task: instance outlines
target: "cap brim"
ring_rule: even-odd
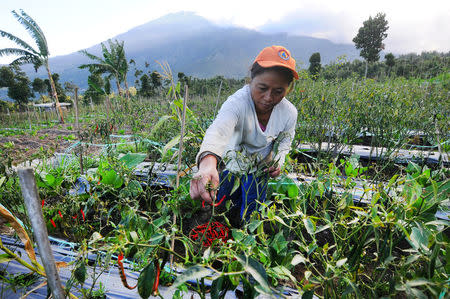
[[[299,79],[298,73],[293,69],[289,67],[285,64],[275,61],[254,61],[256,62],[262,67],[266,68],[269,67],[278,66],[283,67],[288,69],[292,72],[295,79]]]

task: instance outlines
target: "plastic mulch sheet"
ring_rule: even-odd
[[[115,261],[117,259],[112,259],[110,266],[107,270],[101,274],[95,286],[97,290],[101,281],[107,298],[140,298],[137,288],[130,290],[125,288],[122,283],[119,274],[119,270]],[[50,238],[53,254],[56,262],[64,262],[69,263],[76,258],[77,253],[72,244],[60,239]],[[0,298],[11,299],[20,298],[46,280],[40,277],[30,286],[26,287],[16,286],[14,291],[9,284],[4,281],[0,281]],[[20,254],[25,261],[30,262],[26,253],[20,240],[14,238],[1,235],[1,239],[4,245],[13,251]],[[5,271],[9,274],[19,274],[30,273],[31,271],[14,260],[7,263],[0,264],[0,273]],[[136,285],[139,273],[128,269],[128,265],[124,262],[124,266],[128,284],[132,286]],[[59,275],[64,286],[72,274],[73,265],[59,269]],[[47,294],[47,285],[29,294],[27,298],[46,298]],[[92,284],[92,267],[87,267],[87,278],[84,285],[84,289],[89,289]],[[168,287],[160,286],[159,291],[163,298],[173,298],[173,292],[169,292]],[[296,298],[300,296],[294,289],[285,288],[283,297]],[[190,291],[184,294],[183,298],[201,298],[194,292]],[[236,298],[234,291],[228,291],[225,297],[226,299]],[[81,294],[74,288],[70,289],[74,295],[81,298]],[[259,295],[257,299],[270,298],[269,296]],[[41,263],[37,248],[35,249],[38,261]],[[90,261],[95,261],[95,257],[88,257]],[[175,268],[174,273],[181,273]],[[208,279],[204,283],[208,285]],[[242,290],[241,285],[237,289]],[[211,298],[208,293],[207,298]],[[187,283],[196,283],[192,281]]]

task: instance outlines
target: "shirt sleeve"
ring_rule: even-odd
[[[231,96],[224,103],[218,113],[217,117],[206,131],[198,154],[195,161],[199,162],[198,159],[203,152],[208,151],[213,153],[221,158],[233,134],[243,108],[236,99]]]

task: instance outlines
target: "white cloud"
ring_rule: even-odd
[[[98,43],[165,14],[182,10],[192,11],[218,24],[227,25],[236,25],[254,29],[275,30],[330,39],[335,42],[351,43],[363,21],[379,12],[385,12],[389,24],[388,37],[385,41],[387,50],[396,53],[419,52],[427,50],[450,51],[450,0],[429,0],[425,2],[417,0],[379,0],[375,1],[353,0],[338,1],[334,0],[252,0],[248,1],[240,0],[217,1],[205,0],[170,0],[164,1],[150,0],[94,0],[63,1],[55,0],[42,0],[38,1],[22,0],[14,0],[0,3],[0,29],[9,31],[22,37],[28,35],[9,12],[13,9],[22,8],[40,24],[46,34],[52,56],[71,53]],[[0,48],[6,47],[4,39],[0,38]],[[0,58],[0,63],[5,63],[5,59]]]

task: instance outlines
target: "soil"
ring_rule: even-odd
[[[57,152],[64,152],[69,147],[74,144],[75,140],[70,141],[63,138],[71,135],[76,138],[77,132],[71,129],[74,124],[61,124],[56,127],[43,129],[36,131],[36,134],[25,134],[23,135],[19,134],[11,136],[0,136],[0,148],[9,142],[13,142],[14,146],[3,151],[7,153],[7,156],[0,157],[0,162],[7,157],[13,166],[15,166],[26,161],[32,160],[42,156],[42,154],[48,157]],[[87,154],[95,154],[102,148],[96,147],[87,147]]]

